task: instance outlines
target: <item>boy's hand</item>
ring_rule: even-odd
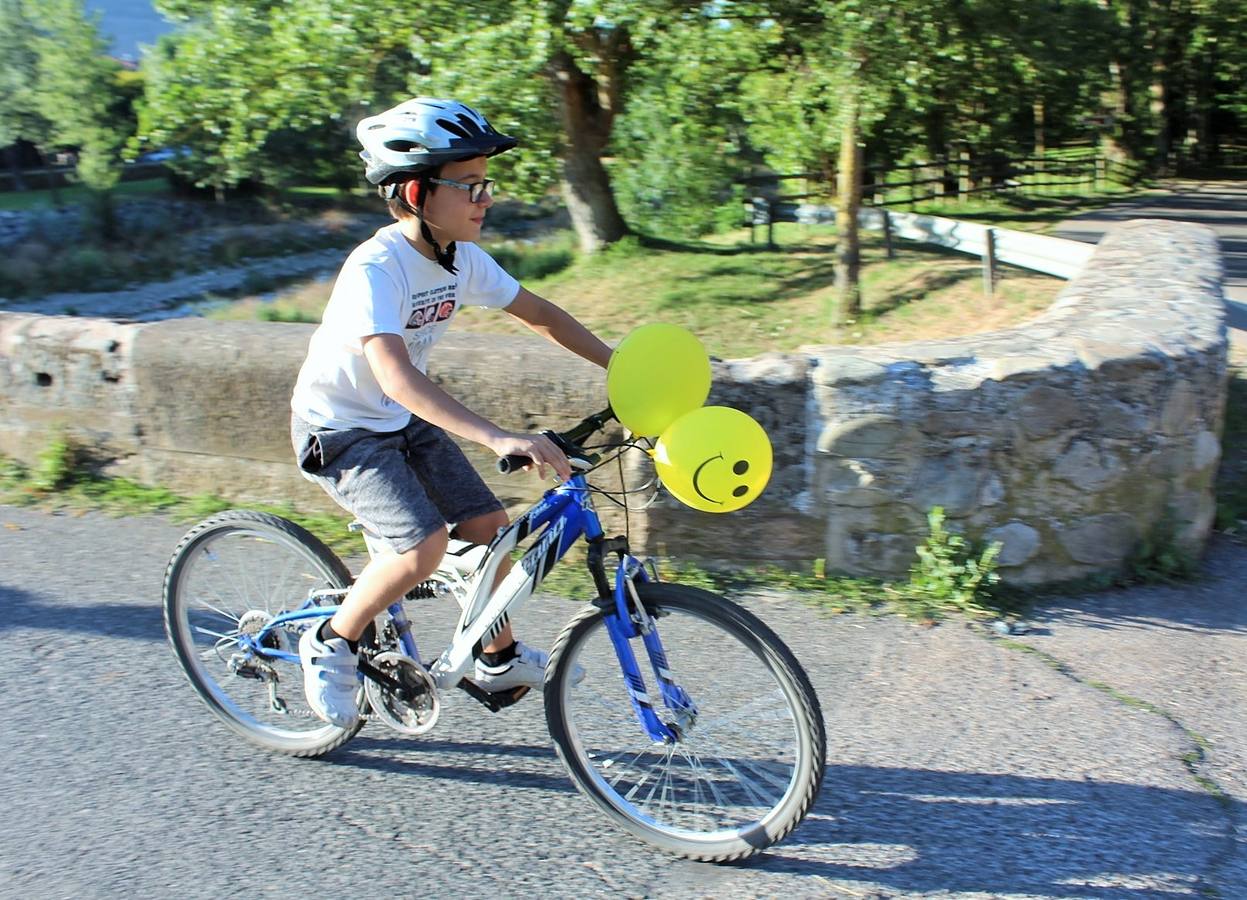
[[[546,465],[551,466],[562,481],[568,481],[571,476],[571,467],[564,453],[546,436],[539,434],[509,433],[503,432],[488,445],[500,458],[510,455],[527,456],[537,467],[539,476],[544,479],[546,475]],[[526,466],[524,470],[529,470],[533,466]]]

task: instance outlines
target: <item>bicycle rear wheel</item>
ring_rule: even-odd
[[[707,591],[671,584],[639,585],[639,595],[660,631],[670,677],[688,694],[697,710],[691,722],[685,720],[674,743],[654,743],[638,724],[600,606],[590,604],[567,625],[553,646],[544,690],[548,727],[560,756],[578,788],[627,831],[667,851],[699,860],[724,862],[743,859],[787,836],[808,813],[821,786],[825,764],[825,730],[817,698],[801,665],[769,627],[741,607]],[[641,640],[631,641],[658,717],[669,724],[678,717],[664,705]],[[579,685],[571,675],[578,662],[588,674]]]
[[[167,568],[164,585],[164,622],[174,653],[192,685],[211,710],[241,736],[268,749],[298,756],[318,756],[348,741],[363,725],[342,729],[321,721],[306,703],[299,663],[248,657],[238,642],[240,634],[254,635],[279,613],[300,608],[313,590],[347,588],[352,580],[348,569],[324,544],[300,526],[274,515],[233,509],[196,524],[181,540]],[[269,646],[296,654],[302,624],[270,631]]]

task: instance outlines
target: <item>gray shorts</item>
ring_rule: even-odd
[[[376,432],[365,429],[336,430],[319,428],[293,414],[291,424],[292,441],[301,470],[397,554],[412,549],[436,531],[503,508],[455,442],[443,430],[413,416],[406,428],[395,432]]]

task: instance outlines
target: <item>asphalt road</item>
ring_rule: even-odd
[[[1139,218],[1151,218],[1194,222],[1212,227],[1218,234],[1224,268],[1224,287],[1227,300],[1227,322],[1236,340],[1242,340],[1247,327],[1247,181],[1214,181],[1176,180],[1166,184],[1164,189],[1067,220],[1053,233],[1061,237],[1096,243],[1114,223]]]
[[[1208,579],[1193,587],[1145,589],[1049,604],[1014,648],[955,621],[927,630],[895,617],[825,616],[790,595],[751,597],[747,602],[787,640],[810,671],[825,709],[830,765],[821,799],[791,839],[744,865],[722,867],[668,858],[614,829],[572,788],[549,744],[536,696],[496,716],[456,695],[432,735],[407,740],[371,723],[353,742],[318,761],[292,760],[252,748],[217,723],[186,684],[164,640],[159,611],[163,566],[186,526],[157,517],[117,519],[0,507],[0,689],[6,721],[0,748],[0,896],[21,898],[290,896],[577,897],[1132,897],[1247,896],[1247,714],[1247,550],[1224,542],[1213,549]],[[535,643],[547,643],[573,609],[568,601],[542,597],[522,612],[516,629]],[[446,624],[450,610],[430,608]]]

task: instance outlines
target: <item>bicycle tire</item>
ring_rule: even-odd
[[[673,744],[654,744],[637,722],[603,618],[615,610],[611,603],[590,604],[567,624],[553,645],[544,690],[547,725],[558,753],[576,786],[624,830],[668,852],[701,861],[728,862],[744,859],[785,838],[803,819],[819,794],[825,769],[826,735],[818,699],[803,668],[777,635],[752,613],[711,592],[674,584],[640,584],[638,594],[661,634],[669,669],[699,707],[693,725]],[[752,744],[782,737],[790,727],[793,746],[791,762],[776,752],[771,760],[746,758]],[[757,689],[743,707],[736,707],[726,682],[734,676],[772,681],[770,693]],[[663,706],[643,645],[637,639],[631,643],[648,684],[655,712],[664,719],[672,714]],[[731,757],[720,743],[727,731],[739,731],[745,739]],[[689,823],[711,822],[721,808],[738,821],[712,828],[690,827]],[[788,724],[761,708],[759,699],[778,698]],[[577,685],[572,675],[578,661],[589,674]],[[664,778],[666,786],[658,803],[650,802]],[[598,726],[595,715],[617,720]],[[644,756],[667,757],[651,766]],[[624,746],[599,747],[608,739]],[[641,797],[656,771],[648,797]],[[738,792],[732,776],[742,781]]]
[[[229,623],[239,626],[249,615],[254,622],[301,605],[310,589],[348,588],[352,580],[349,570],[333,552],[307,530],[279,516],[248,510],[229,510],[196,524],[179,542],[166,569],[163,592],[164,622],[167,635],[183,673],[210,710],[242,737],[269,750],[300,757],[316,757],[342,745],[360,731],[362,720],[346,730],[319,720],[307,707],[298,663],[280,663],[279,683],[291,685],[282,701],[290,711],[282,714],[268,706],[268,715],[262,717],[269,693],[266,683],[233,675],[227,667],[231,648]],[[289,652],[297,652],[297,631],[293,628],[279,636]],[[249,560],[260,563],[255,571],[245,571]],[[285,568],[278,572],[274,561],[286,560]],[[212,644],[196,643],[197,634]],[[280,578],[279,584],[268,584],[268,578]],[[229,580],[228,598],[221,586]],[[213,603],[202,595],[211,591]],[[270,586],[267,596],[260,588]]]

